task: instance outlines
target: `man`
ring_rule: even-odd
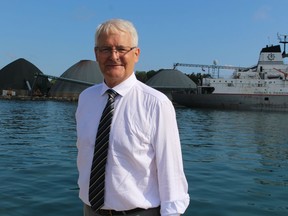
[[[114,215],[147,216],[171,215],[176,216],[184,213],[189,203],[188,187],[183,168],[181,148],[174,107],[169,99],[162,93],[138,81],[134,73],[134,66],[139,61],[140,50],[138,46],[138,36],[136,30],[131,22],[119,19],[112,19],[98,26],[95,37],[95,55],[105,82],[93,86],[83,91],[79,97],[78,105],[76,113],[77,131],[77,144],[78,152],[77,163],[79,174],[78,184],[80,189],[79,196],[84,203],[84,216]],[[99,174],[103,181],[95,183],[99,179],[93,176],[100,168],[96,168],[94,163],[99,157],[96,152],[103,147],[99,144],[97,131],[102,123],[102,114],[109,95],[109,101],[111,98],[108,89],[112,89],[115,93],[112,105],[114,112],[111,125],[106,131],[110,130],[108,145],[108,155],[100,163],[104,163],[105,174]],[[99,192],[92,192],[93,188],[99,187]],[[103,198],[97,198],[103,191]]]

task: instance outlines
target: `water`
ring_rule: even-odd
[[[189,191],[192,199],[187,215],[217,215],[221,216],[226,215],[265,216],[288,215],[288,176],[287,172],[288,164],[288,146],[287,135],[288,129],[287,120],[288,114],[280,113],[268,113],[229,111],[215,111],[182,109],[177,111],[183,147],[183,152],[186,171],[189,184]]]
[[[224,111],[176,108],[177,116],[181,138],[185,172],[189,183],[190,205],[184,216],[236,216],[240,215],[251,216],[288,216],[288,143],[287,139],[288,127],[288,113]],[[76,159],[77,150],[75,144],[76,139],[74,115],[77,103],[72,103],[48,101],[9,101],[1,100],[0,106],[0,216],[29,216],[33,215],[50,216],[61,215],[78,216],[82,215],[82,204],[78,197]]]

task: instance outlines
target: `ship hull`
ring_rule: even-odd
[[[173,102],[183,106],[195,108],[206,108],[221,109],[244,110],[267,111],[288,111],[288,95],[265,95],[243,94],[193,94],[177,93],[172,93]]]

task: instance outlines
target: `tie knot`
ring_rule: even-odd
[[[118,94],[117,92],[112,89],[109,89],[106,91],[109,97],[110,98],[114,99]]]

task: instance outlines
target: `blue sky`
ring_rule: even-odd
[[[213,60],[217,60],[219,65],[248,66],[255,65],[258,60],[260,49],[269,44],[278,44],[277,33],[288,34],[288,0],[177,0],[148,0],[144,1],[130,0],[7,0],[0,0],[1,4],[0,23],[0,69],[18,58],[23,58],[34,64],[45,74],[59,76],[74,64],[83,59],[95,60],[93,51],[95,30],[99,23],[112,18],[121,18],[131,20],[138,30],[141,53],[140,60],[136,66],[136,70],[141,71],[158,70],[164,68],[172,68],[174,63],[212,64]],[[178,70],[187,73],[191,73],[193,69],[179,66]]]

